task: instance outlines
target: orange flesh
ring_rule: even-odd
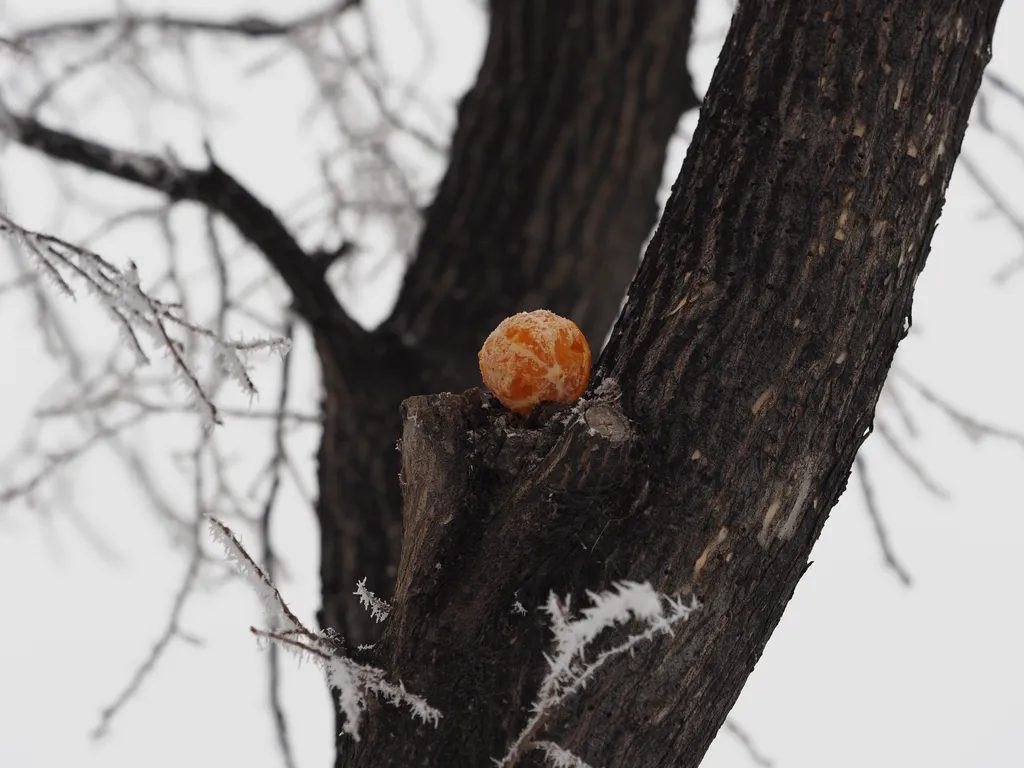
[[[580,330],[573,322],[545,310],[517,314],[501,322],[486,340],[478,355],[481,372],[485,383],[502,403],[513,412],[526,414],[538,403],[543,401],[574,402],[586,391],[591,365],[591,355],[588,343]]]

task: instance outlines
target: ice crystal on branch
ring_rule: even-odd
[[[379,598],[365,586],[366,582],[366,577],[357,583],[357,588],[354,594],[359,596],[361,605],[368,611],[373,619],[379,623],[387,619],[391,609],[390,605],[385,601]]]
[[[554,768],[592,768],[590,765],[569,751],[552,742],[542,740],[533,742],[533,748],[544,753],[546,761]]]
[[[186,320],[180,305],[159,300],[143,291],[137,266],[132,261],[123,271],[98,254],[53,236],[27,230],[0,213],[0,232],[29,254],[43,275],[59,292],[72,299],[77,298],[71,283],[82,282],[115,325],[138,365],[146,365],[151,361],[140,338],[145,337],[169,359],[176,378],[188,391],[195,408],[208,427],[221,421],[217,408],[187,357],[185,345],[175,334],[191,335],[203,339],[211,345],[222,372],[251,397],[258,393],[248,373],[245,356],[258,351],[288,352],[290,342],[286,339],[270,339],[245,342],[223,339],[212,331]]]
[[[613,589],[599,593],[587,592],[591,606],[584,609],[578,619],[573,617],[568,596],[564,601],[551,592],[545,607],[554,637],[553,655],[547,656],[549,668],[531,708],[533,714],[502,760],[493,762],[501,768],[513,768],[527,750],[541,749],[555,766],[586,766],[582,760],[551,743],[537,740],[536,736],[558,706],[585,686],[606,662],[633,649],[642,642],[653,640],[659,634],[671,634],[674,625],[686,619],[700,606],[695,599],[687,603],[660,594],[648,583],[622,581],[614,584]],[[632,621],[639,622],[645,628],[628,636],[617,644],[600,652],[588,662],[584,654],[605,630],[624,625]]]
[[[212,517],[208,519],[213,539],[223,547],[227,556],[254,590],[259,598],[266,612],[271,626],[288,631],[296,630],[303,625],[291,611],[263,569],[255,562],[229,528],[219,521]]]
[[[343,641],[332,630],[312,631],[299,620],[287,605],[264,571],[247,552],[233,532],[221,522],[211,517],[210,526],[214,539],[223,546],[228,556],[256,591],[278,629],[274,630],[250,629],[254,635],[312,660],[326,672],[329,684],[339,692],[339,706],[346,718],[343,730],[356,741],[360,740],[359,729],[368,694],[373,694],[396,706],[406,706],[414,718],[436,726],[442,714],[423,698],[406,690],[401,681],[396,684],[387,680],[384,670],[354,661],[345,654]],[[367,591],[364,580],[358,583],[356,593],[376,618],[374,611],[390,610],[386,603]]]

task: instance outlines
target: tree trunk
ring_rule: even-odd
[[[358,351],[349,343],[339,356],[329,332],[318,334],[324,385],[324,431],[319,456],[322,594],[321,625],[339,631],[353,645],[374,641],[380,631],[351,598],[355,582],[363,577],[379,594],[390,595],[401,547],[401,498],[396,478],[399,470],[400,402],[417,393],[463,390],[480,382],[475,355],[487,334],[509,313],[541,307],[575,318],[595,342],[606,337],[656,218],[656,195],[661,182],[668,143],[684,111],[698,104],[686,66],[695,0],[667,3],[642,0],[531,2],[500,0],[491,4],[489,42],[476,84],[461,102],[449,166],[428,213],[416,260],[411,266],[392,315]]]
[[[874,408],[898,342],[907,331],[914,283],[924,261],[989,51],[1000,0],[741,0],[678,182],[594,377],[591,395],[579,409],[549,407],[525,419],[509,414],[482,392],[410,398],[403,407],[404,532],[393,610],[380,643],[365,657],[444,712],[436,729],[387,704],[370,708],[360,742],[344,741],[339,766],[485,766],[502,755],[528,718],[550,636],[537,609],[547,596],[607,588],[616,579],[648,580],[665,593],[696,596],[703,607],[674,634],[606,667],[543,734],[596,766],[697,766],[736,699],[808,564],[809,552],[847,480],[857,450],[870,429]],[[510,610],[516,599],[529,609],[526,617]]]

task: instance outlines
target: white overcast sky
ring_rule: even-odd
[[[912,449],[952,495],[943,502],[924,492],[875,435],[866,446],[893,544],[916,581],[908,591],[884,567],[855,483],[834,511],[794,599],[738,702],[734,716],[779,768],[1024,766],[1024,622],[1021,618],[1024,450],[991,440],[972,443],[925,403],[913,402],[921,431]],[[171,551],[136,494],[96,456],[65,494],[116,550],[116,558],[100,556],[60,508],[0,510],[0,768],[220,765],[275,768],[281,766],[265,701],[265,665],[247,627],[260,619],[257,602],[240,583],[198,597],[184,614],[185,627],[202,645],[175,643],[104,740],[89,739],[101,709],[115,697],[162,630],[184,563],[182,553]],[[979,217],[986,204],[964,173],[956,173],[914,303],[915,332],[901,346],[898,362],[938,392],[983,419],[1024,431],[1020,330],[1024,325],[1024,274],[1000,286],[992,278],[1023,246],[998,219]],[[201,72],[210,88],[235,86],[212,140],[220,161],[276,206],[287,206],[314,172],[314,152],[301,131],[308,95],[283,73],[254,85],[222,58],[221,69]],[[436,97],[450,123],[452,103],[471,82],[484,43],[482,18],[462,0],[432,0],[428,21],[437,40],[431,67],[423,72],[419,40],[405,21],[409,0],[391,5],[370,2],[389,43],[388,60]],[[45,359],[28,303],[5,294],[0,302],[0,459],[12,449],[57,370]],[[89,229],[81,215],[63,217],[47,165],[22,150],[8,149],[0,158],[5,207],[25,224],[73,239]],[[286,708],[299,768],[323,768],[332,760],[333,738],[329,700],[316,669],[286,662]],[[300,615],[312,621],[318,602],[316,524],[294,492],[285,495],[276,533],[289,570],[280,587]],[[991,68],[1024,86],[1024,3],[1006,0]],[[98,0],[6,0],[0,3],[0,29],[114,6]],[[964,144],[1024,214],[1024,169],[999,154],[992,141],[974,129]],[[285,4],[270,0],[132,2],[134,9],[229,15],[239,11],[274,13]],[[387,267],[344,296],[364,322],[383,316],[398,272]],[[195,159],[197,132],[179,115],[159,122],[151,148],[169,144]],[[133,136],[118,123],[127,113],[113,105],[92,111],[82,129],[127,143]],[[155,243],[130,234],[111,241],[103,253],[118,264],[134,257],[145,275],[145,254]],[[752,764],[733,738],[723,733],[704,762],[708,768],[739,768]],[[705,44],[694,56],[699,90],[707,83],[718,52]],[[1024,110],[1003,104],[995,114],[1024,142]],[[723,1],[701,0],[708,35],[721,30]],[[165,450],[179,438],[151,431],[147,450]],[[304,472],[312,477],[315,439],[309,435]],[[674,179],[685,146],[678,144],[668,166]],[[110,184],[109,200],[133,194],[121,185]],[[315,404],[315,381],[307,372],[304,393]],[[87,307],[77,308],[86,324],[98,322]],[[0,253],[0,277],[9,272]]]

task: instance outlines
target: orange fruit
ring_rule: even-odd
[[[502,321],[485,341],[478,355],[480,369],[484,382],[502,404],[513,412],[525,414],[541,401],[574,402],[586,391],[591,365],[591,352],[585,337],[575,323],[546,310],[518,313]]]

